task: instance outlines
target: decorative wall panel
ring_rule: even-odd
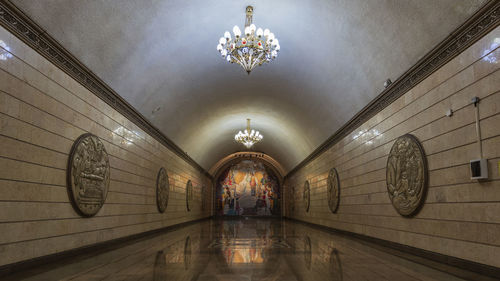
[[[309,181],[307,181],[304,183],[303,192],[303,202],[305,207],[305,211],[307,212],[309,211],[310,203],[310,188]]]
[[[340,197],[340,183],[337,170],[334,168],[332,168],[329,173],[328,177],[327,186],[328,205],[330,210],[332,213],[336,213],[337,210],[339,205]]]
[[[104,203],[108,192],[110,177],[110,167],[108,155],[103,144],[98,137],[89,133],[80,136],[74,143],[69,156],[67,175],[68,194],[73,206],[78,213],[86,217],[94,216],[100,210]]]
[[[193,205],[192,200],[193,202],[193,189],[191,180],[188,180],[187,184],[186,185],[186,203],[187,211],[191,211],[191,209]]]
[[[418,211],[425,200],[428,179],[426,158],[424,151],[417,138],[410,134],[406,134],[398,138],[393,145],[388,158],[386,174],[387,188],[392,204],[399,213],[404,216],[409,216],[414,215]]]
[[[164,213],[167,207],[169,198],[169,181],[168,176],[166,170],[162,167],[159,171],[157,176],[156,187],[156,194],[157,206],[158,210],[160,213]]]

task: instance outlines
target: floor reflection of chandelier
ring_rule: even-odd
[[[244,145],[248,148],[252,147],[254,144],[262,140],[263,136],[258,132],[260,131],[251,130],[250,127],[250,119],[247,119],[247,128],[243,131],[245,132],[239,131],[235,136],[235,140],[240,143]]]
[[[279,41],[274,36],[268,29],[257,28],[252,22],[253,10],[253,6],[248,6],[246,9],[246,19],[244,33],[242,38],[241,31],[238,26],[233,26],[234,40],[231,36],[231,32],[227,31],[224,33],[224,37],[220,37],[217,49],[223,58],[232,63],[237,63],[243,67],[248,74],[257,66],[275,59],[280,49]]]

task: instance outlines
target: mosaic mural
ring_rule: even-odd
[[[273,172],[265,167],[262,163],[251,160],[242,160],[242,161],[227,168],[217,180],[217,215],[226,215],[263,216],[271,216],[280,214],[280,192],[279,181]]]

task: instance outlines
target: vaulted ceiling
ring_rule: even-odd
[[[383,90],[383,83],[388,78],[395,80],[476,11],[486,0],[260,0],[169,0],[162,1],[126,0],[95,0],[91,1],[69,0],[11,0],[22,10],[201,165],[207,170],[222,157],[245,148],[233,141],[234,133],[245,127],[246,118],[252,118],[252,126],[261,131],[265,139],[253,149],[269,154],[289,170],[301,161]],[[215,48],[220,36],[235,25],[243,26],[246,5],[254,5],[254,22],[258,27],[269,28],[280,39],[281,51],[277,59],[270,64],[257,68],[249,75],[237,65],[228,64],[219,55]]]

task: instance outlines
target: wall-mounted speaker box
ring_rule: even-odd
[[[472,160],[470,161],[471,179],[487,179],[488,177],[488,164],[487,159],[475,159],[477,160]]]

